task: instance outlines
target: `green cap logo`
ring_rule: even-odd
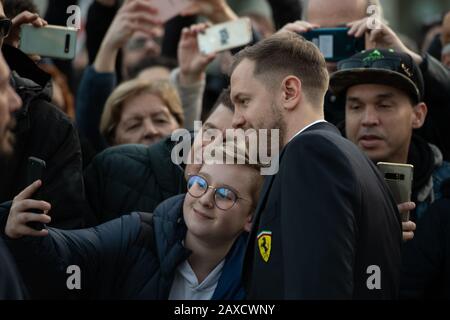
[[[367,63],[371,62],[384,58],[383,54],[378,50],[373,50],[368,56],[363,59],[363,61]]]

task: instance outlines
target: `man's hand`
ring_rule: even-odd
[[[180,85],[188,85],[200,81],[204,76],[208,64],[212,62],[216,56],[215,52],[207,55],[200,52],[197,39],[197,35],[205,30],[209,26],[206,24],[196,24],[182,30],[182,33],[178,47],[178,60],[180,68]]]
[[[163,23],[154,17],[158,10],[151,6],[151,2],[142,0],[128,0],[119,10],[113,20],[104,38],[102,45],[110,49],[116,50],[122,48],[135,31],[141,31],[152,36],[156,36],[159,32],[155,26],[159,26]]]
[[[48,215],[48,211],[51,209],[51,205],[47,202],[30,199],[33,194],[38,190],[42,183],[40,179],[26,188],[18,195],[14,199],[7,221],[5,229],[5,234],[12,239],[17,239],[26,236],[34,236],[36,237],[48,235],[48,230],[44,229],[39,231],[33,229],[26,224],[29,222],[39,222],[47,224],[52,220]],[[36,209],[45,212],[42,214],[37,214],[28,211],[32,209]]]
[[[288,31],[292,32],[299,33],[299,34],[307,32],[314,29],[320,28],[320,26],[316,24],[312,24],[308,22],[299,20],[292,23],[287,24],[276,33],[279,33]]]
[[[159,36],[161,32],[161,28],[162,22],[154,16],[158,10],[151,6],[151,2],[143,0],[127,0],[119,10],[113,20],[103,40],[94,62],[94,69],[98,72],[114,72],[118,51],[122,48],[135,32],[140,31],[153,37]]]
[[[238,19],[238,16],[234,12],[229,6],[225,0],[194,0],[192,5],[190,6],[181,13],[182,16],[199,15],[204,16],[214,24],[216,24]]]
[[[367,32],[368,36],[366,43],[366,49],[371,49],[375,48],[384,49],[393,49],[399,52],[403,52],[409,54],[418,65],[422,64],[423,59],[420,55],[414,52],[407,48],[394,31],[383,22],[379,21],[375,28],[370,25],[372,17],[366,17],[366,18],[349,23],[346,25],[351,28],[348,33],[349,35],[354,36],[358,38],[364,36]]]
[[[43,27],[49,24],[37,14],[27,11],[23,11],[11,20],[12,24],[11,30],[9,35],[4,41],[8,44],[17,48],[19,47],[20,39],[20,32],[22,24],[31,24],[35,27]]]
[[[402,237],[404,242],[408,241],[413,239],[414,235],[414,231],[416,230],[416,224],[411,221],[405,221],[407,222],[402,222],[402,232],[403,230]],[[416,205],[412,202],[408,202],[397,205],[399,213],[402,218],[402,221],[405,215],[408,215],[410,211],[415,209]]]

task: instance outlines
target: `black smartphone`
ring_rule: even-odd
[[[365,37],[356,38],[348,35],[349,28],[345,27],[341,27],[339,28],[324,28],[314,29],[302,34],[301,34],[305,39],[314,43],[321,51],[327,61],[332,62],[337,62],[349,58],[355,54],[365,50]]]
[[[28,161],[27,170],[27,185],[30,185],[36,181],[42,179],[43,174],[46,167],[46,163],[44,160],[34,157],[29,157]],[[45,224],[38,222],[29,222],[27,225],[32,228],[39,231],[45,228]],[[33,195],[33,199],[40,200],[39,194],[39,190]],[[44,213],[40,210],[30,210],[30,212],[40,214]]]

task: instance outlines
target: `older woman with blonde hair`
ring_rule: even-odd
[[[129,143],[150,145],[169,135],[175,130],[183,126],[184,120],[183,110],[181,104],[180,99],[176,90],[168,81],[148,81],[140,79],[135,79],[123,83],[116,88],[107,100],[101,117],[100,128],[101,133],[109,145],[131,144]]]

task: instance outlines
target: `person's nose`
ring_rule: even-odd
[[[361,122],[363,126],[370,127],[375,126],[379,124],[379,120],[378,115],[376,111],[374,108],[368,107],[367,108],[366,107],[362,116],[362,122]]]
[[[144,135],[147,136],[155,136],[159,134],[159,130],[157,129],[155,125],[151,119],[145,119],[143,123],[144,129]]]
[[[9,101],[9,107],[11,112],[14,112],[21,108],[22,104],[22,100],[11,86],[9,85],[8,91]]]
[[[243,128],[246,122],[246,121],[243,115],[240,113],[236,111],[235,111],[233,116],[232,123],[232,127],[236,129],[241,128]]]
[[[208,189],[199,199],[200,204],[204,207],[210,209],[212,209],[214,206],[214,191],[212,188],[208,188]]]

